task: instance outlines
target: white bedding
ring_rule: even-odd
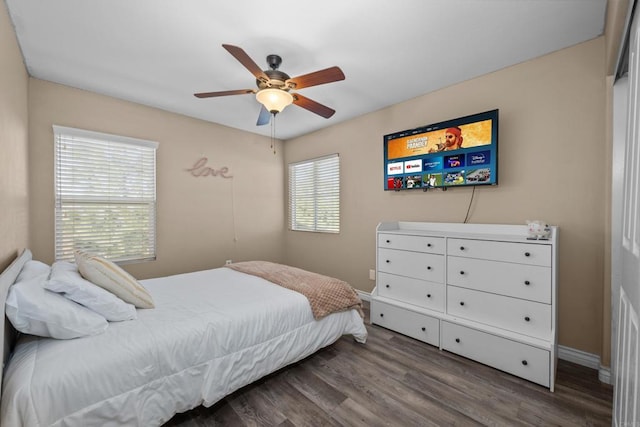
[[[367,332],[360,315],[354,310],[332,314],[316,322],[304,296],[261,279],[225,268],[210,270],[141,281],[152,295],[156,305],[156,309],[138,310],[138,320],[111,323],[104,334],[72,340],[60,340],[22,336],[5,372],[1,409],[1,426],[160,426],[178,412],[183,412],[202,404],[210,406],[231,392],[336,341],[342,335],[351,333],[358,342],[365,342]]]

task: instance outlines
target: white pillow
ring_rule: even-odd
[[[15,281],[16,283],[20,281],[26,280],[46,273],[48,274],[50,270],[50,266],[40,261],[34,260],[28,260],[22,268]]]
[[[152,298],[148,291],[132,276],[124,270],[112,262],[101,257],[77,250],[74,253],[78,269],[84,278],[101,287],[109,291],[124,301],[132,304],[139,308],[154,308],[155,306]]]
[[[28,278],[17,281],[10,287],[5,305],[5,312],[15,329],[26,334],[63,339],[69,339],[98,334],[104,332],[108,326],[106,319],[94,312],[60,295],[44,289],[43,285],[49,276],[48,267],[46,272]]]
[[[83,278],[80,274],[75,264],[65,261],[58,261],[52,265],[49,280],[45,282],[44,287],[51,291],[59,293],[71,300],[88,308],[106,318],[107,321],[119,321],[135,319],[137,316],[135,306],[125,302],[108,291]]]

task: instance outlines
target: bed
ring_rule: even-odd
[[[161,425],[177,413],[184,412],[200,405],[210,406],[234,391],[268,374],[297,361],[334,342],[343,335],[352,335],[356,341],[364,343],[368,335],[358,307],[329,314],[317,320],[308,299],[301,294],[254,275],[227,268],[221,268],[139,281],[154,298],[155,309],[137,309],[137,320],[111,322],[103,333],[87,337],[64,340],[19,334],[14,347],[11,341],[12,329],[4,314],[7,292],[26,262],[31,260],[31,253],[26,249],[0,276],[0,294],[5,322],[3,354],[11,353],[3,370],[0,424],[4,426],[148,426]]]

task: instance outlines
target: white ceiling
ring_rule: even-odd
[[[280,69],[293,77],[337,65],[347,77],[344,81],[300,89],[301,94],[336,110],[334,117],[325,119],[295,105],[287,107],[277,118],[276,137],[286,140],[466,80],[591,39],[604,33],[606,0],[332,0],[265,3],[257,0],[214,1],[206,0],[6,0],[29,74],[36,78],[63,84],[264,135],[270,135],[270,126],[255,126],[260,107],[253,94],[201,99],[194,97],[192,93],[240,89],[254,89],[256,85],[254,76],[222,47],[222,43],[240,46],[262,69],[267,69],[266,56],[273,53],[284,58]]]

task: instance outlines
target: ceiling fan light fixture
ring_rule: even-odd
[[[280,112],[287,106],[293,102],[293,96],[288,92],[282,89],[268,88],[260,90],[256,93],[256,98],[270,113],[275,114]]]

